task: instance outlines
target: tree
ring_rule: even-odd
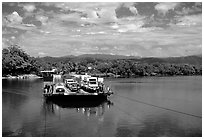
[[[5,75],[11,74],[12,75],[27,74],[33,72],[38,72],[38,68],[39,68],[37,63],[35,59],[31,57],[23,51],[20,47],[16,45],[13,45],[7,48],[4,48],[2,51],[2,74]]]

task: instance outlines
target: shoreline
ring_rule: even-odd
[[[38,76],[34,74],[26,74],[22,75],[12,76],[5,77],[7,76],[2,76],[2,79],[24,79],[22,80],[27,79],[39,79],[44,78],[39,76]]]
[[[201,75],[163,75],[165,76],[159,75],[161,76],[136,76],[122,77],[123,76],[117,77],[104,77],[102,78],[110,79],[110,78],[114,79],[118,79],[133,78],[139,78],[154,77],[175,77],[190,76],[203,76]],[[17,76],[10,76],[8,77],[2,76],[2,79],[21,79],[25,80],[34,79],[40,79],[44,78],[36,75],[32,76],[34,75],[31,75],[27,74],[29,75]]]
[[[116,77],[112,76],[96,76],[92,75],[95,77],[111,78],[137,78],[150,77],[172,77],[185,76],[202,76],[202,74],[190,74],[188,75],[152,75],[138,76],[128,76],[130,77],[126,76],[120,76]]]

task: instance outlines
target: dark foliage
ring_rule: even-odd
[[[102,55],[84,55],[76,57],[77,56],[55,57],[51,57],[35,58],[31,57],[22,50],[17,46],[12,46],[2,50],[2,69],[3,75],[15,75],[33,73],[38,73],[42,70],[51,70],[52,68],[56,68],[64,73],[75,72],[80,74],[87,72],[91,74],[103,76],[127,77],[148,76],[163,76],[184,75],[202,75],[202,56],[172,57],[174,58],[141,58],[133,57]],[[92,69],[88,69],[89,66]]]
[[[39,65],[35,59],[36,58],[31,57],[22,50],[21,50],[19,46],[15,45],[13,46],[11,46],[2,50],[2,75],[17,75],[24,74],[37,73],[38,71]]]
[[[102,55],[98,56],[94,55],[82,55],[84,56],[74,57],[75,56],[69,57],[62,57],[58,58],[48,57],[40,58],[36,59],[41,63],[41,68],[44,69],[55,67],[58,67],[59,70],[61,70],[66,73],[73,72],[81,73],[88,72],[89,72],[96,75],[107,76],[133,77],[140,76],[162,76],[185,75],[201,75],[202,73],[202,57],[200,56],[175,57],[171,58],[141,58],[125,57],[124,55],[122,60],[120,55],[118,59],[116,58],[119,56],[113,56],[107,57],[107,55]],[[92,67],[92,69],[88,70],[88,67]]]

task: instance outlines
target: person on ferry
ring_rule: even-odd
[[[53,93],[54,87],[54,85],[52,83],[51,86],[50,93]]]
[[[44,93],[47,93],[47,83],[44,87]]]
[[[47,83],[44,88],[44,92],[47,93],[49,93],[49,89],[50,87]]]
[[[50,85],[47,85],[47,93],[50,93]]]

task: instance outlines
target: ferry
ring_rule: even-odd
[[[109,89],[111,88],[105,88],[104,84],[101,81],[101,79],[97,79],[96,77],[92,77],[86,74],[87,75],[77,75],[77,77],[74,77],[70,79],[63,79],[62,75],[56,73],[56,69],[51,71],[41,71],[41,72],[43,76],[43,96],[48,100],[59,101],[71,101],[75,102],[80,101],[80,102],[87,101],[92,102],[100,100],[107,100],[109,96],[113,94],[113,92]],[[78,82],[73,78],[77,78],[81,80]]]

